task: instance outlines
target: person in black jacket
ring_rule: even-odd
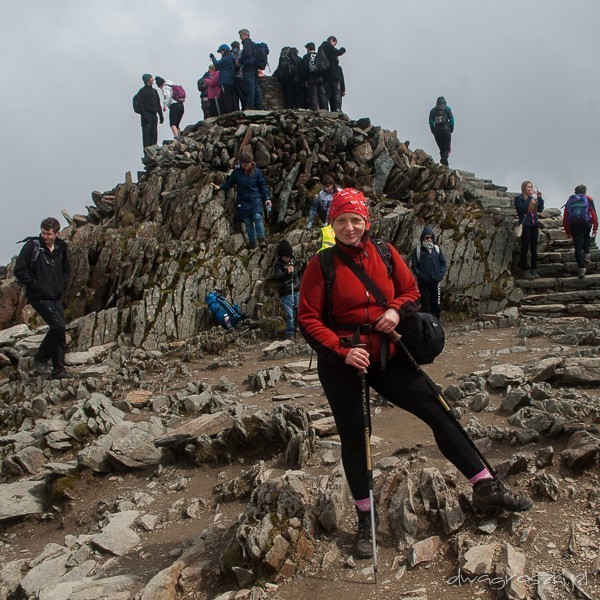
[[[446,259],[440,247],[435,244],[435,237],[431,227],[425,226],[420,237],[420,244],[413,252],[411,258],[411,268],[417,280],[421,300],[422,310],[433,315],[439,319],[441,314],[440,293],[440,284],[446,272]]]
[[[66,337],[66,325],[61,298],[69,283],[71,272],[66,242],[56,236],[61,228],[57,219],[49,217],[42,221],[40,237],[28,238],[17,259],[14,271],[15,278],[26,288],[26,297],[33,308],[50,327],[33,360],[34,368],[43,375],[51,375],[53,379],[62,379],[73,378],[65,369]],[[52,371],[47,363],[52,359]]]
[[[302,59],[304,67],[303,72],[308,103],[308,107],[312,110],[327,110],[327,102],[325,88],[323,78],[323,74],[317,71],[316,60],[316,52],[314,43],[310,42],[305,45],[307,52]]]
[[[144,74],[142,78],[144,85],[139,92],[141,99],[141,123],[143,139],[143,148],[157,144],[158,138],[157,128],[159,119],[161,124],[164,122],[164,118],[159,95],[157,90],[153,88],[154,80],[153,76],[149,74]]]
[[[454,117],[451,109],[447,104],[444,97],[437,97],[436,106],[431,109],[429,115],[429,124],[431,132],[434,136],[435,140],[440,152],[440,164],[448,166],[448,158],[451,151],[451,139],[454,128]]]
[[[293,259],[293,250],[291,244],[285,239],[278,243],[278,258],[274,266],[274,277],[278,286],[278,291],[283,309],[286,326],[285,331],[285,338],[288,340],[295,340],[295,333],[297,326],[297,315],[299,287],[300,283],[298,266]]]
[[[326,91],[326,95],[329,102],[331,112],[336,112],[341,110],[342,96],[342,88],[343,74],[340,67],[338,57],[342,55],[346,52],[345,48],[336,49],[337,43],[336,36],[330,36],[319,46],[319,51],[323,51],[328,59],[329,65],[328,70],[324,72],[324,82]]]

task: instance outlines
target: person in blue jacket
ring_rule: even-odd
[[[231,52],[230,47],[226,44],[221,44],[217,50],[221,55],[221,59],[217,60],[213,54],[209,54],[213,64],[219,73],[219,80],[222,90],[222,107],[221,114],[230,113],[236,111],[236,100],[234,83],[235,65],[235,59]]]
[[[429,126],[437,144],[440,152],[440,164],[448,166],[448,158],[451,151],[451,139],[454,128],[454,117],[451,108],[448,106],[444,97],[437,97],[436,106],[431,109],[429,115]]]
[[[252,150],[249,145],[241,150],[239,157],[239,164],[235,166],[233,170],[224,183],[220,185],[212,183],[214,189],[229,190],[235,185],[237,189],[236,209],[238,218],[245,224],[249,242],[249,248],[256,248],[257,240],[262,248],[266,248],[263,214],[263,204],[270,212],[271,203],[264,176],[253,160]]]
[[[440,247],[435,244],[435,237],[431,227],[425,226],[420,237],[420,245],[416,247],[411,256],[411,268],[416,277],[420,294],[422,310],[433,315],[439,319],[441,314],[440,292],[440,284],[446,272],[446,259]]]
[[[519,265],[524,272],[524,278],[530,280],[540,278],[536,271],[538,257],[537,254],[537,248],[539,236],[539,230],[541,226],[538,215],[544,210],[544,200],[540,191],[534,187],[531,181],[524,181],[521,185],[521,194],[515,197],[514,204],[517,213],[518,223],[522,225],[521,244],[520,261]],[[531,253],[531,269],[528,265],[528,253]]]

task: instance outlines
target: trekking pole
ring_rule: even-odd
[[[364,435],[367,469],[368,486],[370,506],[371,528],[371,532],[373,551],[373,567],[375,582],[377,585],[378,581],[377,547],[376,538],[376,528],[375,511],[373,489],[373,477],[372,462],[370,442],[370,431],[371,429],[369,403],[369,388],[367,382],[366,369],[359,372],[361,387],[361,394],[363,415]]]
[[[451,407],[447,403],[433,381],[417,362],[401,340],[401,336],[394,330],[387,334],[391,341],[397,344],[405,354],[409,361],[419,374],[423,376],[426,382],[448,415],[451,420],[463,435],[467,441],[479,457],[484,465],[495,479],[497,474],[488,461],[461,424],[452,411]]]

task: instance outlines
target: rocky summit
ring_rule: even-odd
[[[600,598],[600,478],[600,328],[598,324],[598,250],[594,247],[588,277],[577,278],[570,243],[562,232],[558,209],[544,211],[538,280],[523,280],[515,268],[513,192],[471,173],[447,169],[385,129],[335,113],[277,110],[230,114],[188,127],[181,141],[146,149],[145,171],[106,192],[94,192],[86,214],[68,216],[69,227],[61,234],[70,244],[74,278],[65,300],[69,324],[68,366],[75,380],[46,380],[32,369],[31,360],[45,332],[6,267],[0,290],[0,599],[281,599],[357,597],[382,598]],[[276,242],[285,237],[304,261],[320,247],[320,232],[305,229],[308,206],[325,172],[342,185],[361,188],[372,201],[374,235],[392,241],[404,256],[411,251],[425,223],[432,225],[449,262],[442,300],[448,315],[446,349],[428,369],[453,411],[510,489],[524,490],[536,503],[528,513],[480,515],[473,510],[471,489],[441,455],[424,424],[375,397],[372,401],[374,490],[379,513],[379,567],[376,585],[372,563],[351,556],[355,516],[341,465],[336,427],[316,375],[316,362],[303,342],[286,340],[272,272]],[[268,223],[268,250],[249,250],[234,216],[234,193],[214,192],[209,183],[222,181],[244,145],[250,145],[270,187],[274,207]],[[251,317],[233,331],[214,328],[205,303],[205,294],[218,287]]]

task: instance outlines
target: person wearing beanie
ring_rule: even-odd
[[[143,148],[157,144],[158,138],[158,120],[162,124],[164,121],[160,100],[157,90],[153,88],[154,80],[152,74],[144,74],[142,78],[144,85],[138,92],[139,101],[141,112],[140,114],[143,140]]]
[[[293,250],[291,244],[285,239],[279,242],[277,249],[278,257],[274,265],[274,277],[277,284],[281,303],[284,312],[285,326],[285,336],[286,340],[295,340],[295,335],[297,323],[297,313],[299,290],[299,266],[293,258]]]
[[[317,353],[319,378],[333,414],[340,439],[342,463],[356,507],[358,523],[353,556],[366,559],[373,555],[373,533],[371,528],[368,462],[364,420],[361,375],[366,376],[366,383],[387,401],[417,416],[431,428],[439,449],[473,485],[473,508],[479,511],[502,509],[513,511],[527,510],[533,505],[530,500],[507,489],[486,467],[478,454],[432,390],[424,374],[416,369],[397,345],[387,336],[415,307],[419,294],[414,277],[395,248],[387,242],[385,252],[368,237],[371,226],[368,201],[357,189],[344,189],[335,194],[329,210],[329,221],[335,233],[335,246],[322,251],[308,263],[301,282],[298,309],[299,328],[306,341]],[[378,302],[356,271],[363,271],[386,301]],[[325,265],[329,261],[334,277],[327,276]]]
[[[156,76],[155,81],[157,86],[162,92],[164,104],[163,105],[163,112],[166,112],[168,107],[169,113],[169,124],[175,140],[179,140],[181,136],[180,124],[184,113],[184,102],[173,99],[173,86],[175,85],[171,80],[166,80],[159,76]]]
[[[441,315],[440,291],[440,284],[446,272],[446,260],[442,250],[435,242],[435,236],[430,226],[426,225],[421,233],[419,245],[415,248],[411,256],[411,268],[417,280],[420,294],[422,311],[432,314],[439,319]]]
[[[228,44],[221,44],[216,52],[221,53],[221,59],[217,60],[212,52],[210,55],[212,62],[219,74],[219,82],[222,89],[221,100],[220,104],[221,108],[221,114],[231,113],[236,109],[235,102],[234,81],[235,61]]]

